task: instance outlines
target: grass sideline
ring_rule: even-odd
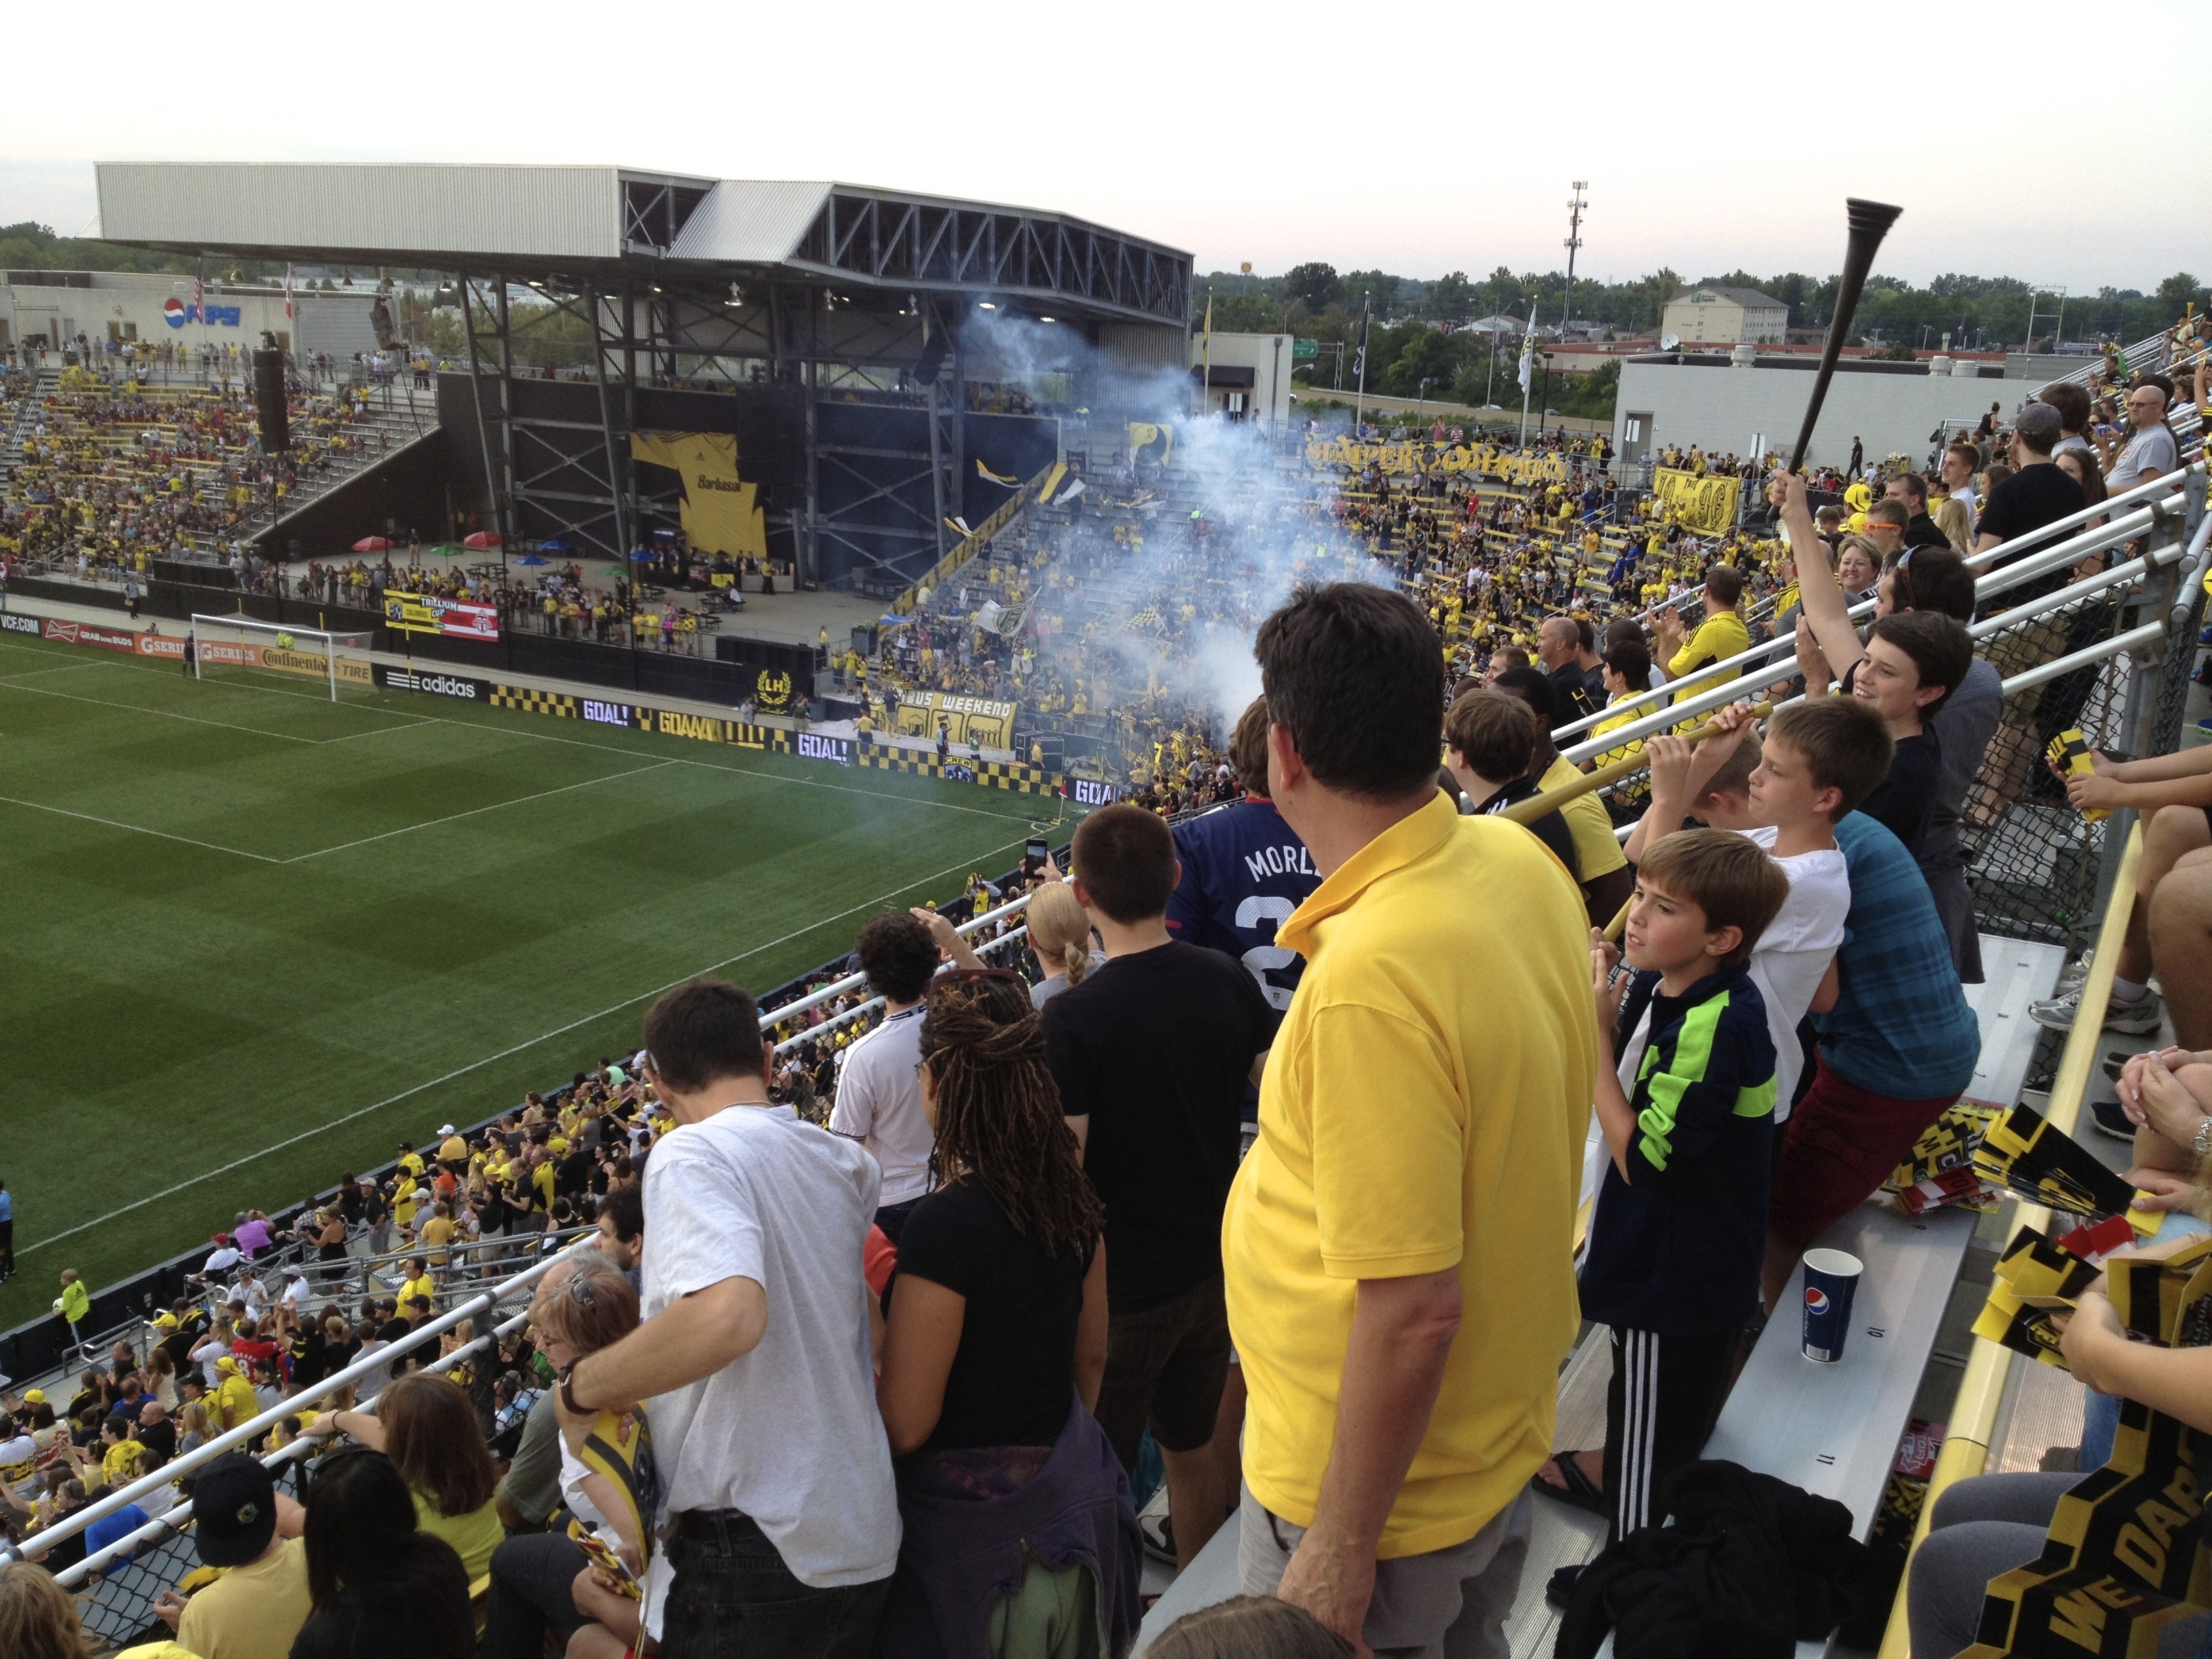
[[[248,1206],[275,1210],[428,1136],[443,1121],[473,1121],[635,1040],[644,1006],[661,988],[709,969],[763,988],[836,955],[867,914],[955,893],[968,870],[1007,866],[1049,802],[930,779],[864,772],[396,692],[358,692],[335,704],[307,684],[270,674],[191,682],[170,667],[10,635],[0,636],[0,986],[13,1051],[0,1172],[15,1201],[18,1277],[0,1290],[0,1328],[46,1311],[68,1266],[99,1289],[193,1244]]]

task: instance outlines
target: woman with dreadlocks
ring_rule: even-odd
[[[1142,1547],[1121,1467],[1091,1413],[1105,1361],[1107,1327],[1103,1206],[1089,1183],[1046,1060],[1041,1023],[1018,975],[987,969],[945,974],[929,991],[921,1034],[921,1094],[935,1134],[931,1192],[913,1211],[900,1237],[879,1370],[878,1401],[897,1466],[903,1540],[881,1638],[883,1652],[1008,1659],[1121,1655],[1135,1637]]]

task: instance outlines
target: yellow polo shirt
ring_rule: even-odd
[[[1702,666],[1735,656],[1750,648],[1748,629],[1737,611],[1711,611],[1665,666],[1669,683],[1686,682],[1673,687],[1678,701],[1723,683],[1721,675],[1709,675],[1701,680],[1689,682],[1688,678]]]
[[[1625,866],[1627,861],[1599,793],[1591,790],[1559,809],[1574,842],[1581,881],[1587,883]],[[1539,779],[1540,787],[1546,792],[1554,791],[1584,776],[1572,763],[1557,757]],[[1652,711],[1648,708],[1639,710],[1639,714]]]
[[[1223,1222],[1225,1291],[1231,1331],[1249,1393],[1243,1449],[1244,1479],[1269,1511],[1310,1525],[1331,1447],[1358,1281],[1458,1268],[1464,1308],[1435,1410],[1379,1541],[1382,1559],[1424,1553],[1468,1540],[1517,1497],[1552,1448],[1558,1370],[1578,1328],[1571,1237],[1596,1061],[1586,918],[1580,892],[1541,843],[1492,817],[1461,817],[1442,795],[1355,854],[1279,927],[1278,941],[1307,957],[1301,985],[1274,1042],[1261,1090],[1259,1139],[1237,1175]]]

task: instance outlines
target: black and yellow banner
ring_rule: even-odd
[[[1175,429],[1171,425],[1131,422],[1128,428],[1129,441],[1133,462],[1144,462],[1164,466],[1171,462]]]
[[[695,550],[763,559],[768,556],[763,510],[758,502],[757,484],[739,477],[736,438],[727,434],[672,432],[633,432],[629,437],[633,459],[675,470],[683,480],[684,499],[680,511],[681,526]]]
[[[1374,465],[1388,475],[1408,475],[1423,471],[1473,474],[1516,484],[1566,483],[1571,476],[1566,459],[1558,454],[1523,455],[1486,444],[1363,443],[1342,435],[1333,440],[1310,441],[1304,453],[1309,465],[1341,466],[1359,471]]]
[[[1707,533],[1723,533],[1735,526],[1742,482],[1739,477],[1707,473],[1701,475],[1681,470],[1655,468],[1653,490],[1672,510],[1675,519],[1687,528]]]
[[[935,738],[942,731],[950,744],[964,747],[971,744],[988,748],[1009,749],[1018,704],[937,691],[901,691],[895,729],[902,734]]]

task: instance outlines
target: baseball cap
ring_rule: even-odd
[[[210,1566],[234,1567],[253,1562],[267,1549],[276,1529],[276,1510],[273,1482],[270,1474],[255,1458],[233,1452],[214,1461],[199,1473],[191,1487],[197,1546],[201,1561]]]
[[[2051,450],[2062,434],[2063,424],[2059,411],[2049,404],[2032,401],[2022,408],[2014,422],[2014,431],[2039,452]]]
[[[455,1127],[450,1123],[441,1127],[438,1133],[442,1136],[452,1136],[455,1132]]]
[[[23,1403],[27,1406],[35,1407],[47,1403],[47,1397],[43,1390],[35,1388],[27,1391],[22,1396]]]
[[[178,1322],[174,1314],[165,1312],[155,1317],[153,1322],[155,1328],[168,1330],[177,1329]]]

